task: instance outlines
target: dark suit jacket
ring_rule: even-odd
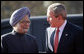
[[[82,29],[79,27],[69,22],[68,21],[63,31],[60,41],[58,45],[57,53],[83,53],[83,29]],[[48,34],[47,32],[46,41],[46,49],[47,53],[53,53],[53,52],[50,48],[48,42],[49,40],[52,47],[53,49],[53,41],[55,40],[53,40],[55,32],[56,31],[53,31],[50,37],[50,40],[48,39],[49,35],[48,36],[49,33],[47,29]],[[48,27],[48,29],[49,29],[49,28]]]
[[[2,40],[1,38],[1,42],[2,46],[1,44],[1,49],[2,53],[38,53],[38,49],[36,41],[34,36],[27,34],[20,34],[14,31],[9,33],[8,33],[1,36]]]

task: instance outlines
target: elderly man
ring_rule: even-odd
[[[47,43],[46,48],[47,46],[47,52],[50,53],[82,53],[83,51],[83,30],[78,26],[69,22],[67,19],[67,15],[66,10],[64,5],[60,3],[55,3],[53,4],[52,4],[48,7],[47,12],[47,21],[49,22],[50,26],[51,27],[47,28],[46,45]]]
[[[34,36],[27,34],[26,34],[30,25],[30,11],[28,7],[23,7],[19,9],[14,11],[12,15],[11,16],[10,20],[10,24],[13,28],[13,31],[9,33],[5,34],[1,36],[1,47],[2,53],[38,53],[38,49],[36,41]]]

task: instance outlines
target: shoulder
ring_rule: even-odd
[[[1,38],[10,38],[8,37],[12,36],[12,32],[11,32],[1,35]]]
[[[79,26],[70,22],[66,23],[68,24],[68,29],[75,31],[83,31],[83,29]]]

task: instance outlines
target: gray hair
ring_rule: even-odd
[[[64,5],[60,3],[53,3],[55,4],[51,4],[48,8],[47,11],[53,11],[56,17],[57,16],[60,14],[61,14],[64,19],[66,19],[66,15],[65,12],[66,14],[66,9]]]

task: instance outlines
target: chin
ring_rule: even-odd
[[[55,27],[57,26],[51,25],[51,27]]]
[[[25,30],[24,33],[25,33],[29,32]]]
[[[24,33],[27,33],[28,31],[28,29],[24,29]]]

